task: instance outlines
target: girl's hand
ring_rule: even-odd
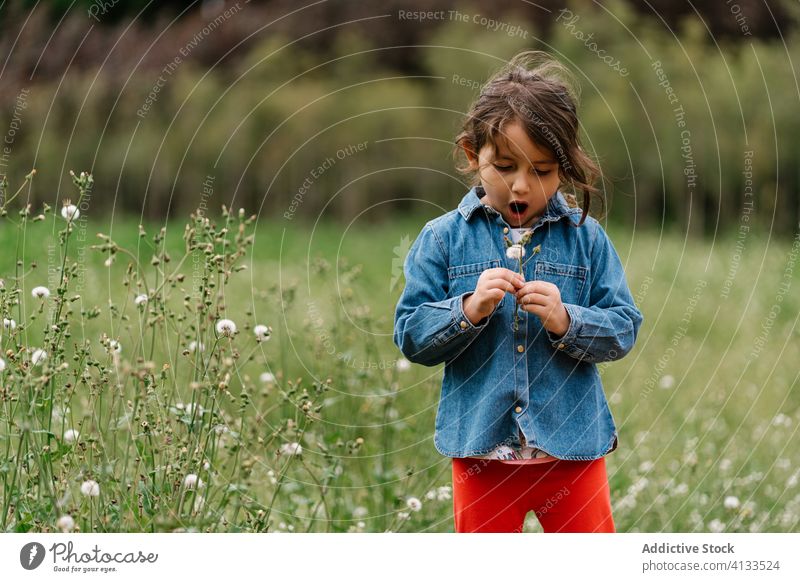
[[[475,291],[464,299],[463,306],[465,314],[474,325],[491,314],[503,298],[506,292],[514,293],[523,286],[524,280],[517,272],[504,268],[491,268],[482,272],[477,282]]]
[[[517,299],[524,311],[538,316],[547,330],[559,337],[564,335],[569,328],[570,318],[561,300],[560,292],[557,286],[551,283],[543,281],[531,281],[524,284],[516,293]]]

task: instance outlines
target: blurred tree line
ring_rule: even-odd
[[[287,1],[245,4],[233,2],[168,3],[157,11],[147,2],[118,2],[97,21],[86,14],[93,3],[82,0],[80,11],[1,11],[6,68],[0,73],[1,131],[15,129],[4,165],[13,181],[38,166],[34,197],[53,203],[56,194],[70,192],[67,170],[91,169],[96,177],[90,212],[126,211],[152,218],[191,211],[202,201],[212,210],[224,203],[271,215],[313,218],[320,214],[346,220],[365,212],[374,220],[389,219],[398,212],[436,214],[454,207],[468,186],[453,168],[452,142],[467,108],[488,75],[519,50],[538,48],[550,51],[571,66],[582,88],[580,111],[585,144],[603,165],[609,218],[643,226],[671,226],[709,235],[738,225],[746,203],[753,201],[756,220],[786,235],[795,231],[800,217],[798,82],[792,63],[800,57],[796,35],[797,9],[787,2],[765,9],[757,3],[717,3],[701,15],[665,2],[658,13],[619,0],[602,4],[545,2],[540,9],[514,1],[491,3],[445,2],[328,2],[309,8]],[[398,10],[456,10],[467,19],[400,20]],[[623,76],[600,57],[598,47],[626,68]]]

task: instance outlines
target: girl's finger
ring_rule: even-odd
[[[507,280],[503,278],[499,278],[495,279],[490,279],[487,284],[494,288],[498,288],[513,294],[517,290],[515,286]]]

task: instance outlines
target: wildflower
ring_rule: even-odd
[[[709,531],[716,533],[722,533],[725,529],[725,524],[718,519],[713,519],[709,524]]]
[[[519,244],[513,244],[506,249],[506,256],[510,259],[515,260],[519,260],[525,255],[525,251],[524,247]]]
[[[451,499],[451,493],[452,489],[450,485],[446,485],[438,487],[437,492],[437,500],[441,501],[445,501]]]
[[[66,443],[71,444],[78,440],[79,435],[79,431],[73,429],[69,429],[63,434],[63,439]]]
[[[11,330],[15,329],[16,325],[16,322],[12,319],[4,318],[3,320],[3,324],[4,328]]]
[[[187,474],[184,479],[183,485],[187,489],[204,488],[204,482],[195,474]]]
[[[668,389],[673,387],[674,383],[674,377],[671,375],[664,375],[661,379],[659,383],[660,388],[664,389]]]
[[[639,467],[639,471],[644,473],[648,472],[653,469],[654,465],[652,461],[648,460],[646,460],[641,463]]]
[[[205,502],[205,498],[203,496],[197,495],[194,504],[194,511],[197,512],[201,510],[204,506]]]
[[[31,292],[33,297],[41,299],[46,299],[50,296],[50,292],[48,288],[43,286],[38,286],[33,288]]]
[[[723,504],[726,509],[736,509],[740,506],[740,502],[737,496],[727,496],[724,500]]]
[[[402,371],[401,372],[409,370],[411,367],[411,363],[405,358],[401,358],[397,360],[396,364],[398,371]]]
[[[236,333],[236,324],[232,320],[226,319],[222,319],[217,322],[216,327],[217,333],[224,336],[229,337]]]
[[[136,306],[141,306],[146,304],[148,300],[148,296],[145,294],[140,294],[135,297],[134,302]]]
[[[196,350],[203,352],[205,348],[204,344],[201,342],[197,342],[193,340],[189,344],[189,349],[192,353]]]
[[[75,205],[71,203],[70,199],[65,199],[61,212],[62,217],[68,222],[72,221],[78,218],[80,214],[79,209]]]
[[[353,517],[357,519],[365,517],[368,515],[368,510],[366,507],[362,506],[357,506],[353,511]]]
[[[399,512],[398,515],[398,519],[402,521],[409,519],[410,515],[408,512]]]
[[[115,340],[110,340],[108,346],[109,350],[114,352],[116,353],[120,353],[121,351],[121,346],[119,342]]]
[[[295,442],[281,444],[280,453],[286,455],[298,455],[302,454],[302,447],[299,443]]]
[[[256,325],[254,328],[254,332],[256,336],[258,342],[269,340],[271,336],[272,330],[271,326],[261,325]]]
[[[1,358],[0,359],[0,372],[2,372],[6,369],[6,365],[5,361]]]
[[[416,512],[420,510],[422,506],[421,502],[418,498],[414,497],[409,497],[406,502],[407,507],[411,510]]]
[[[273,383],[275,380],[275,375],[269,372],[264,372],[260,374],[259,378],[262,383]]]
[[[35,365],[39,365],[44,362],[47,357],[46,351],[39,349],[35,349],[32,353],[31,358],[31,362]]]
[[[63,533],[67,533],[73,530],[75,525],[74,519],[69,515],[63,515],[57,520],[56,525]]]
[[[93,480],[87,480],[81,484],[81,492],[84,496],[88,496],[95,497],[99,496],[100,490],[99,484]]]

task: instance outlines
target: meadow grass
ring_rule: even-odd
[[[401,258],[428,217],[406,217],[384,224],[303,223],[233,212],[142,226],[133,218],[94,217],[85,212],[68,227],[58,211],[20,216],[17,205],[0,224],[1,309],[16,325],[3,327],[0,420],[0,522],[5,531],[453,531],[450,462],[435,451],[432,440],[442,369],[408,365],[392,342],[394,306],[402,289]],[[751,233],[739,248],[734,234],[711,241],[686,240],[680,233],[630,232],[608,225],[608,231],[626,267],[628,283],[645,318],[636,347],[624,360],[599,366],[619,432],[620,446],[607,460],[617,531],[794,531],[800,512],[797,368],[789,362],[799,361],[796,244]],[[222,318],[236,323],[232,338],[216,329]],[[30,295],[40,284],[51,292],[44,301]],[[542,529],[530,512],[525,531]],[[36,347],[49,355],[37,364],[32,359]],[[257,342],[255,325],[269,326]],[[89,186],[76,177],[78,191]]]

